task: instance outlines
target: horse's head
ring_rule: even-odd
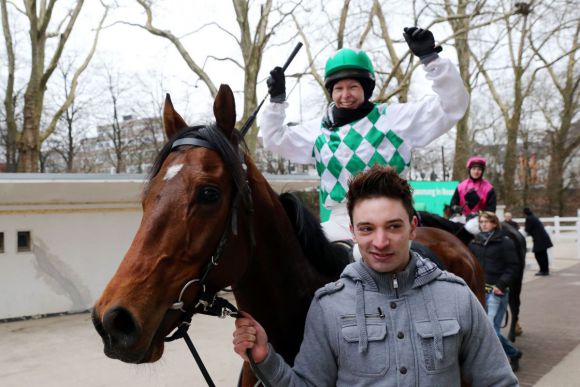
[[[228,86],[222,85],[214,103],[215,125],[189,127],[175,110],[168,95],[164,109],[164,125],[169,141],[159,155],[142,196],[143,217],[139,228],[129,249],[115,274],[96,303],[93,313],[94,324],[102,338],[107,356],[131,363],[154,362],[163,354],[163,340],[180,322],[184,311],[196,303],[202,291],[201,281],[209,291],[216,291],[237,281],[246,266],[249,246],[238,237],[238,225],[247,219],[242,212],[251,202],[243,159],[244,153],[239,150],[239,137],[235,127],[235,106],[232,92]],[[220,267],[207,271],[219,261]],[[227,266],[227,270],[220,270],[221,266]]]

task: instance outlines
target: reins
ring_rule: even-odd
[[[252,197],[247,175],[247,168],[242,147],[238,146],[237,150],[242,171],[244,184],[238,188],[232,202],[231,209],[225,229],[218,243],[216,250],[204,268],[201,277],[188,281],[181,290],[177,301],[171,305],[170,310],[178,310],[184,313],[182,320],[175,332],[163,340],[169,342],[183,338],[194,358],[196,363],[209,387],[215,387],[215,384],[188,334],[188,330],[191,325],[191,321],[194,314],[202,314],[221,318],[232,317],[237,318],[241,316],[238,309],[224,298],[217,296],[217,292],[211,292],[206,289],[207,278],[212,269],[218,266],[227,242],[230,231],[234,235],[238,235],[238,213],[240,201],[243,201],[250,219],[249,223],[250,249],[250,257],[252,257],[254,248],[256,243],[252,219],[254,210]],[[170,149],[185,145],[196,147],[201,147],[218,151],[215,146],[206,140],[188,137],[176,140]],[[194,284],[201,286],[201,295],[193,307],[185,308],[183,298],[185,291]],[[259,382],[266,387],[270,386],[265,380],[262,374],[258,369],[249,349],[247,355],[252,369]]]

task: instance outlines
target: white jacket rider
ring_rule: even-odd
[[[469,97],[458,72],[455,67],[448,59],[440,58],[437,53],[441,51],[441,47],[435,47],[432,32],[412,27],[404,29],[404,36],[412,52],[419,57],[425,68],[427,78],[433,82],[432,88],[436,95],[429,95],[416,102],[408,103],[374,104],[369,101],[375,86],[375,76],[372,62],[364,51],[344,48],[335,53],[325,64],[325,85],[333,100],[322,120],[315,120],[296,125],[285,125],[285,79],[280,66],[271,71],[268,83],[271,103],[266,106],[260,121],[260,134],[265,148],[293,162],[305,164],[315,162],[321,180],[320,187],[321,203],[331,212],[328,219],[321,217],[323,229],[330,240],[352,240],[345,200],[348,181],[351,176],[366,170],[375,164],[390,165],[401,174],[410,165],[412,148],[425,146],[452,128],[465,113]]]

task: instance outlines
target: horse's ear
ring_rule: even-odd
[[[168,139],[172,137],[175,133],[184,128],[188,126],[183,119],[175,110],[172,103],[169,93],[167,93],[164,105],[163,114],[163,119],[164,129],[166,133]]]
[[[229,85],[221,84],[213,106],[214,114],[217,124],[229,139],[234,139],[233,132],[235,129],[236,116],[234,95]]]

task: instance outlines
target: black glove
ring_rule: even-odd
[[[270,101],[276,103],[283,103],[286,99],[285,78],[283,69],[280,67],[275,67],[270,73],[270,75],[267,81],[268,89],[270,96]]]
[[[436,48],[433,35],[429,30],[425,30],[417,27],[405,27],[403,35],[410,49],[414,55],[418,56],[423,64],[426,64],[437,57],[437,53],[442,51],[442,47],[438,46]]]
[[[470,189],[465,195],[464,197],[467,205],[469,209],[473,209],[479,202],[481,198],[480,197],[474,189]]]

